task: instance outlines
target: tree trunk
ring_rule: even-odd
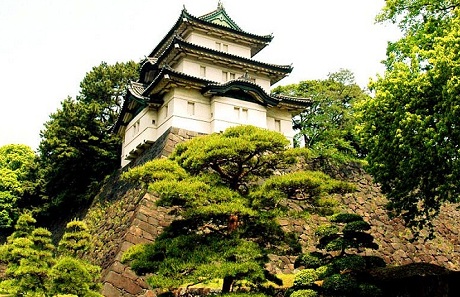
[[[222,294],[229,293],[231,292],[233,283],[234,282],[234,278],[231,276],[225,276],[223,280],[222,293]]]

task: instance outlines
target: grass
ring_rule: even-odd
[[[295,275],[296,274],[276,274],[276,276],[282,280],[283,283],[284,284],[280,286],[272,282],[268,281],[266,284],[266,287],[271,286],[278,289],[281,288],[287,288],[292,287],[294,281]],[[202,283],[191,286],[188,288],[201,288],[218,289],[222,288],[223,280],[221,279],[217,279],[206,283]]]

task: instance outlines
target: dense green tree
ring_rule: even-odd
[[[104,62],[97,66],[93,67],[91,71],[87,73],[85,77],[80,84],[80,94],[76,99],[87,104],[94,103],[100,105],[101,111],[97,118],[102,121],[107,129],[111,128],[115,123],[122,106],[124,96],[126,95],[128,83],[131,81],[136,81],[139,75],[139,64],[132,61],[124,63],[117,63],[110,65]]]
[[[91,236],[86,225],[83,221],[73,220],[67,224],[65,232],[58,245],[59,256],[56,261],[55,265],[49,270],[47,286],[50,295],[63,294],[73,294],[77,296],[90,297],[102,297],[98,292],[100,288],[99,277],[100,279],[100,267],[94,265],[80,258],[82,253],[91,247]]]
[[[61,102],[61,109],[50,116],[50,120],[45,125],[45,129],[41,133],[42,139],[39,146],[41,176],[44,183],[44,193],[48,207],[62,207],[68,210],[86,201],[91,184],[101,180],[118,166],[118,151],[119,141],[117,137],[106,131],[103,123],[96,119],[101,112],[100,106],[95,103],[86,104],[69,98]]]
[[[369,169],[389,199],[389,209],[396,215],[401,215],[409,225],[417,232],[426,225],[431,226],[431,220],[438,214],[440,206],[447,201],[458,201],[460,190],[460,157],[459,153],[460,133],[458,128],[460,124],[460,85],[459,81],[460,73],[459,62],[460,26],[459,1],[436,1],[401,0],[387,2],[379,17],[380,21],[392,21],[398,24],[402,30],[402,38],[388,46],[385,73],[370,84],[376,96],[363,104],[361,117],[362,123],[362,138],[369,151],[368,157]]]
[[[300,255],[296,262],[296,266],[301,266],[305,268],[296,275],[290,297],[303,296],[334,296],[380,296],[382,291],[368,280],[367,269],[386,266],[382,258],[358,255],[367,249],[378,249],[378,245],[373,240],[373,236],[368,233],[370,226],[361,216],[355,214],[341,213],[331,216],[331,224],[320,226],[316,232],[320,242],[316,245],[317,251]]]
[[[41,177],[43,184],[43,194],[47,207],[55,207],[69,209],[87,201],[95,184],[101,180],[119,166],[119,137],[109,132],[109,128],[113,125],[118,113],[121,98],[126,90],[128,81],[137,79],[138,66],[132,62],[109,65],[105,63],[93,68],[91,72],[87,73],[81,84],[81,93],[76,100],[68,98],[61,103],[61,108],[51,115],[49,121],[45,123],[45,129],[40,133],[41,141],[39,146]]]
[[[51,240],[51,233],[43,228],[35,228],[36,221],[30,214],[26,213],[19,217],[14,231],[5,244],[0,247],[0,261],[6,264],[5,278],[0,281],[0,294],[5,293],[9,296],[53,296],[57,294],[74,294],[78,296],[93,297],[101,297],[97,292],[100,286],[98,282],[100,268],[80,259],[70,256],[82,247],[88,245],[88,238],[85,234],[86,226],[83,222],[73,221],[67,225],[68,231],[60,242],[61,255],[56,254],[56,250]]]
[[[291,164],[295,161],[286,149],[289,144],[288,140],[280,133],[271,133],[254,126],[245,126],[225,130],[222,134],[212,134],[206,137],[198,137],[184,143],[178,145],[171,157],[174,160],[182,167],[193,174],[197,174],[207,169],[218,175],[222,181],[234,190],[248,187],[248,183],[257,178],[270,176],[276,170],[283,169],[287,164]]]
[[[34,178],[36,157],[31,148],[25,145],[18,145],[12,144],[0,147],[0,229],[6,229],[11,228],[18,217],[24,204],[31,201],[31,197],[35,191],[35,182]]]
[[[313,104],[297,116],[293,118],[293,128],[298,131],[295,137],[296,143],[304,146],[323,156],[334,156],[340,159],[354,157],[364,154],[358,145],[358,140],[354,129],[355,127],[354,111],[353,106],[356,102],[369,97],[355,82],[353,73],[348,70],[341,69],[337,72],[329,74],[327,79],[323,80],[313,80],[301,81],[300,83],[277,87],[273,92],[287,95],[311,98]]]
[[[27,293],[31,296],[43,296],[46,291],[46,283],[48,271],[54,263],[53,253],[54,249],[51,239],[51,233],[47,230],[43,228],[34,228],[35,221],[30,214],[24,214],[19,219],[15,227],[15,231],[8,239],[7,243],[0,247],[0,261],[8,264],[6,271],[5,270],[6,279],[0,282],[0,292],[4,292],[18,296],[23,296]]]
[[[66,225],[67,230],[61,239],[58,246],[58,250],[62,256],[63,255],[78,256],[79,254],[84,252],[91,248],[91,235],[87,226],[83,221],[74,220],[70,222]]]
[[[169,159],[154,160],[142,166],[133,169],[124,174],[124,178],[144,184],[150,191],[159,197],[158,204],[162,206],[173,206],[179,216],[156,240],[154,244],[135,246],[124,255],[124,261],[130,261],[133,269],[139,273],[152,273],[148,280],[153,287],[170,289],[186,285],[209,282],[218,279],[223,279],[222,293],[229,293],[244,281],[244,285],[255,289],[268,279],[276,279],[263,269],[268,260],[267,253],[289,254],[298,251],[299,246],[295,238],[283,232],[276,219],[284,200],[297,196],[292,193],[287,197],[282,190],[303,184],[312,185],[303,187],[304,198],[316,196],[319,186],[314,184],[314,179],[327,181],[331,178],[312,173],[297,177],[292,184],[283,179],[268,179],[265,184],[262,179],[268,177],[294,160],[292,151],[287,149],[288,141],[279,133],[250,126],[240,126],[228,129],[222,133],[199,137],[178,146]],[[346,186],[337,182],[335,187],[323,191],[323,194],[343,190]],[[287,180],[291,174],[286,174]]]

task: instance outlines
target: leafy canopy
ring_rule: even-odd
[[[119,151],[120,141],[119,137],[109,132],[110,127],[114,124],[118,115],[121,99],[130,80],[136,80],[139,66],[135,62],[117,63],[111,66],[104,62],[87,73],[80,85],[81,91],[76,100],[68,98],[61,102],[61,108],[51,115],[49,121],[45,123],[45,129],[40,133],[41,141],[39,146],[40,162],[43,198],[49,213],[53,209],[70,209],[85,203],[99,181],[118,167],[119,163]]]
[[[403,31],[403,38],[388,46],[385,73],[370,84],[376,96],[361,105],[361,136],[369,151],[368,155],[369,169],[389,199],[389,209],[396,215],[401,215],[410,226],[417,232],[425,226],[431,227],[432,219],[438,214],[440,206],[447,201],[458,201],[460,190],[459,152],[460,135],[458,130],[460,105],[458,98],[460,93],[459,72],[460,15],[457,1],[403,1],[387,1],[379,20],[383,21],[388,20],[398,23]]]
[[[228,185],[232,189],[237,190],[241,187],[247,187],[248,183],[257,178],[270,176],[274,170],[282,168],[295,160],[285,153],[289,142],[282,134],[276,132],[264,130],[253,126],[240,126],[229,128],[220,134],[215,133],[205,137],[198,137],[184,143],[179,144],[170,158],[174,160],[182,167],[193,174],[197,174],[206,169],[210,170],[218,175],[222,181]]]
[[[297,116],[293,118],[293,128],[298,131],[295,137],[295,141],[298,145],[302,145],[310,149],[319,155],[335,157],[339,159],[349,159],[363,154],[359,148],[357,138],[354,129],[355,124],[353,104],[368,97],[368,95],[355,83],[353,73],[348,70],[342,69],[337,72],[329,74],[327,79],[323,80],[312,80],[302,81],[299,83],[275,88],[273,92],[293,96],[307,97],[312,99],[312,105]]]
[[[294,283],[290,296],[302,296],[300,292],[308,292],[307,296],[323,296],[324,294],[334,296],[381,296],[381,291],[377,286],[369,282],[366,274],[366,270],[371,268],[386,266],[382,258],[358,255],[367,249],[378,249],[378,245],[373,240],[373,236],[368,233],[370,226],[361,216],[349,213],[339,213],[330,217],[331,224],[321,226],[317,229],[316,234],[319,238],[318,244],[316,245],[317,251],[300,255],[295,263],[297,267],[301,266],[306,267],[295,276]]]
[[[23,145],[10,144],[0,147],[0,229],[8,229],[12,227],[19,216],[20,211],[30,199],[33,194],[35,189],[34,172],[36,156],[30,147]]]
[[[256,291],[261,290],[260,286],[270,275],[265,269],[268,253],[291,254],[300,250],[296,238],[282,230],[276,219],[277,214],[282,210],[283,201],[293,198],[283,195],[281,188],[287,186],[284,181],[269,178],[265,183],[263,179],[269,177],[275,172],[285,167],[294,160],[292,151],[287,149],[288,141],[279,133],[250,126],[240,126],[227,129],[222,133],[198,137],[178,146],[169,159],[160,159],[151,161],[124,174],[124,178],[142,184],[159,198],[158,205],[174,207],[178,217],[156,240],[153,244],[134,246],[123,257],[137,273],[151,273],[148,282],[154,287],[166,289],[178,288],[179,286],[210,282],[216,279],[223,279],[222,293],[227,293],[235,290],[238,285],[250,286]],[[302,189],[307,197],[317,196],[317,185]],[[297,178],[296,181],[314,180],[313,174]],[[317,180],[329,180],[328,176],[317,176]],[[288,187],[299,187],[300,182]],[[325,189],[324,193],[333,192]]]
[[[0,262],[5,263],[7,267],[4,279],[0,281],[0,294],[4,293],[8,296],[55,296],[61,294],[73,294],[78,296],[95,297],[100,297],[98,283],[100,268],[80,259],[70,256],[62,256],[72,254],[75,246],[81,247],[87,245],[88,232],[81,231],[87,227],[83,222],[75,221],[68,224],[68,229],[59,245],[62,254],[56,254],[56,249],[51,240],[51,233],[43,228],[35,228],[36,221],[30,214],[26,213],[19,217],[14,231],[5,244],[0,247]],[[72,247],[62,242],[68,242],[70,237],[75,243]],[[75,231],[76,225],[80,226],[80,232]]]
[[[110,65],[104,62],[97,66],[93,67],[91,71],[86,74],[80,85],[81,90],[77,100],[86,104],[95,103],[101,107],[101,112],[97,115],[98,120],[102,122],[107,130],[115,124],[122,106],[124,96],[126,95],[127,87],[130,81],[136,81],[139,75],[139,64],[133,61],[129,61],[125,63],[117,63]]]

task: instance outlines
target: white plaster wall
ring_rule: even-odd
[[[126,129],[122,146],[122,166],[123,166],[130,162],[125,160],[126,157],[131,151],[136,150],[137,146],[147,141],[150,141],[157,138],[157,132],[156,125],[158,121],[158,116],[157,111],[151,108],[146,107],[135,117],[131,120]]]
[[[172,68],[179,72],[181,72],[186,73],[184,69],[184,60],[182,59],[180,59],[178,63],[173,66]]]
[[[292,143],[295,133],[292,127],[292,114],[288,110],[272,107],[267,110],[267,128],[271,130],[278,131],[275,127],[275,120],[278,120],[280,124],[280,128],[278,132],[280,132],[288,138]]]
[[[241,56],[247,58],[251,58],[251,51],[249,46],[243,46],[239,44],[216,38],[195,32],[193,32],[187,36],[186,39],[188,42],[202,46],[212,49],[216,50],[216,42],[228,45],[228,53],[235,55]]]
[[[176,88],[164,96],[165,103],[157,110],[146,108],[133,119],[127,127],[122,150],[122,167],[129,163],[129,161],[124,160],[131,150],[136,150],[136,146],[148,140],[154,141],[171,127],[175,127],[197,132],[208,134],[223,131],[228,128],[237,125],[248,124],[263,128],[280,132],[292,143],[294,134],[291,121],[291,115],[289,111],[277,108],[266,108],[258,104],[231,98],[217,96],[210,99],[204,96],[197,90],[181,88]],[[189,104],[193,105],[193,114],[191,114],[191,110]],[[279,127],[276,127],[275,121],[279,121]],[[134,133],[137,128],[138,132]],[[134,127],[138,124],[138,128]]]
[[[172,126],[197,132],[209,134],[210,133],[211,107],[208,98],[204,97],[201,93],[195,90],[180,88],[176,88],[172,93],[173,95],[172,100],[174,103],[174,112],[172,116]],[[193,105],[193,113],[190,109],[190,105]]]
[[[193,76],[207,78],[205,79],[216,81],[221,81],[222,75],[222,71],[221,69],[216,67],[216,66],[206,62],[201,62],[200,64],[200,61],[192,60],[188,58],[184,58],[181,62],[182,72]],[[206,68],[206,75],[203,77],[201,74],[201,66],[207,67]]]
[[[267,129],[266,110],[263,106],[253,103],[235,99],[226,97],[219,97],[215,96],[211,102],[211,111],[213,116],[211,120],[211,132],[219,132],[224,130],[229,127],[242,124],[248,124]]]
[[[204,78],[218,82],[222,83],[227,82],[223,79],[222,72],[224,71],[230,73],[234,73],[236,78],[242,77],[244,73],[239,69],[219,67],[213,64],[188,58],[183,58],[176,64],[175,64],[173,68],[178,71],[194,76],[198,77],[202,77],[201,74],[200,66],[206,67],[206,75]],[[255,78],[255,83],[259,85],[265,92],[269,93],[271,85],[269,77],[260,76],[256,74],[249,73],[250,77]]]
[[[256,80],[256,84],[258,84],[263,90],[269,94],[271,86],[270,79],[266,78],[264,78],[256,76],[255,78]]]

